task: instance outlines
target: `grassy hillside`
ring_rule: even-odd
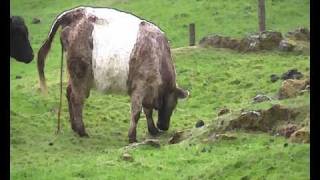
[[[155,23],[159,26],[166,32],[173,47],[188,46],[188,25],[193,21],[196,25],[196,39],[198,40],[208,34],[214,33],[231,36],[240,37],[252,32],[256,32],[258,28],[257,9],[257,0],[251,0],[234,1],[228,0],[180,0],[136,0],[132,1],[128,0],[66,0],[62,1],[18,0],[11,0],[11,14],[24,16],[29,24],[33,17],[39,17],[44,22],[39,25],[30,25],[32,40],[37,49],[49,30],[51,24],[56,16],[63,11],[81,5],[98,6],[115,8],[133,13]],[[299,26],[309,27],[309,0],[266,0],[266,21],[267,29],[277,30],[284,33]]]
[[[174,145],[162,145],[160,149],[149,147],[141,147],[128,151],[134,158],[133,162],[122,161],[120,157],[127,143],[127,133],[130,115],[129,97],[118,95],[103,95],[91,90],[90,98],[85,102],[84,119],[90,138],[80,138],[71,131],[68,118],[67,100],[63,98],[62,127],[62,134],[55,136],[56,118],[59,96],[59,70],[60,46],[56,37],[46,62],[46,73],[49,91],[49,96],[40,95],[35,61],[27,65],[19,63],[12,59],[10,63],[10,173],[11,179],[148,179],[152,176],[156,179],[299,179],[309,179],[310,145],[290,143],[287,139],[258,132],[249,134],[241,131],[234,132],[237,136],[236,140],[211,143],[182,143]],[[164,143],[175,131],[194,128],[195,121],[202,119],[207,124],[214,122],[219,109],[225,106],[233,110],[267,108],[276,103],[294,107],[309,106],[309,94],[286,100],[278,100],[257,104],[251,103],[253,97],[260,92],[274,97],[281,84],[281,80],[271,84],[269,75],[280,74],[292,68],[296,68],[304,74],[308,74],[310,57],[306,55],[297,55],[289,53],[267,52],[242,54],[223,49],[182,48],[172,50],[177,72],[177,80],[180,86],[190,91],[191,95],[187,100],[180,101],[174,113],[169,131],[159,138]],[[186,25],[193,20],[197,25],[197,38],[212,33],[239,36],[255,31],[257,25],[255,0],[242,1],[168,0],[159,1],[155,0],[146,1],[110,0],[46,1],[34,0],[12,0],[11,5],[11,14],[23,16],[28,24],[33,48],[36,52],[45,38],[55,16],[63,10],[80,5],[107,6],[127,10],[156,23],[167,33],[173,47],[186,46],[188,41]],[[309,26],[309,1],[287,0],[267,1],[267,27],[285,32],[298,26]],[[138,141],[148,138],[145,118],[143,114],[138,125]],[[33,17],[41,17],[41,23],[36,25],[31,23]],[[16,79],[19,75],[23,79]]]

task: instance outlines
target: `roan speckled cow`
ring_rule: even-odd
[[[131,14],[108,8],[78,7],[61,13],[55,20],[49,33],[48,37],[38,52],[38,68],[40,80],[40,85],[42,92],[47,92],[44,73],[44,61],[50,49],[53,38],[60,25],[62,29],[60,36],[62,48],[62,53],[66,52],[69,79],[66,96],[68,101],[71,125],[73,130],[81,136],[88,136],[85,130],[82,118],[82,112],[84,100],[89,97],[90,90],[93,86],[100,91],[107,93],[118,92],[128,93],[131,98],[131,121],[128,135],[130,143],[136,142],[136,128],[142,107],[147,119],[148,130],[151,135],[157,135],[159,130],[168,130],[171,116],[173,111],[176,106],[178,98],[186,98],[189,93],[177,86],[175,70],[172,60],[169,44],[163,32],[156,26]],[[157,129],[152,118],[152,113],[153,109],[158,110],[158,116]]]

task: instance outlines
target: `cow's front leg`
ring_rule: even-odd
[[[140,115],[142,108],[142,104],[141,97],[138,95],[132,95],[131,98],[131,117],[130,126],[128,134],[129,139],[129,143],[132,143],[137,142],[136,135],[136,129],[138,121],[140,117]]]
[[[153,120],[152,113],[153,112],[152,108],[145,108],[144,106],[143,110],[146,116],[147,121],[148,131],[152,136],[155,136],[159,134],[159,130],[156,128]]]

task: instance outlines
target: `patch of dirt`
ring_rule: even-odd
[[[241,115],[231,120],[225,125],[224,130],[228,130],[241,129],[255,131],[261,131],[268,132],[278,125],[278,124],[282,122],[286,122],[294,120],[298,113],[294,111],[283,106],[277,104],[266,110],[250,111],[244,112],[240,114]]]

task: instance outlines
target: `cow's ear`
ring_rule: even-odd
[[[178,87],[177,87],[175,91],[176,95],[179,99],[183,99],[189,96],[189,91],[182,89]]]

